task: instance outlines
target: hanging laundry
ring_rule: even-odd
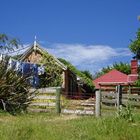
[[[39,86],[39,80],[38,76],[33,76],[33,81],[32,86],[35,88]]]
[[[0,61],[4,60],[3,59],[3,55],[1,53],[0,55]]]
[[[38,66],[38,75],[43,75],[45,72],[45,67],[44,66],[40,66],[39,68]]]
[[[15,70],[16,68],[16,61],[11,58],[10,58],[8,62],[8,64],[7,69],[11,69]]]
[[[36,77],[38,74],[38,65],[37,64],[33,64],[33,72]]]
[[[30,68],[30,63],[24,63],[23,61],[22,66],[22,72],[23,76],[29,76],[33,73],[32,72]]]
[[[12,67],[12,59],[10,58],[8,62],[8,64],[7,69],[11,69]]]
[[[45,73],[45,68],[44,66],[40,66],[40,67],[36,64],[31,63],[23,62],[18,61],[11,58],[10,58],[8,62],[7,70],[8,69],[12,69],[18,73],[21,73],[23,76],[28,77],[27,80],[27,82],[35,88],[37,88],[39,85],[39,79],[38,75],[41,75]]]
[[[18,72],[22,72],[22,63],[20,61],[16,61],[16,66],[15,70]]]

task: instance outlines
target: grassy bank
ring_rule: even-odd
[[[117,119],[116,120],[114,116],[97,119],[93,117],[89,117],[67,116],[58,116],[46,114],[29,114],[17,116],[12,116],[8,114],[2,113],[0,113],[0,139],[5,140],[12,140],[10,139],[19,140],[139,140],[140,138],[140,114],[135,114],[134,119],[135,121],[132,123],[126,121],[122,119]]]

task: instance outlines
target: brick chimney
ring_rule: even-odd
[[[138,78],[138,60],[134,59],[132,60],[131,61],[131,73],[132,74],[128,75],[128,82],[131,83],[135,82]]]
[[[131,61],[131,74],[138,74],[138,60],[134,59],[132,60]]]

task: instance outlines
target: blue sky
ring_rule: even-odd
[[[134,39],[136,31],[140,26],[140,21],[137,20],[137,16],[140,15],[140,0],[10,0],[0,0],[1,13],[0,28],[0,33],[5,33],[11,36],[16,37],[20,39],[22,44],[29,44],[34,41],[34,37],[36,34],[38,42],[50,52],[54,54],[57,57],[61,57],[67,59],[80,69],[83,70],[90,70],[92,73],[100,69],[105,66],[110,65],[115,62],[123,61],[124,62],[129,62],[132,56],[128,49],[128,45],[130,44],[130,39]]]

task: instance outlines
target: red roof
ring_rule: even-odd
[[[97,88],[101,87],[98,85],[101,83],[105,84],[110,83],[110,84],[113,83],[119,83],[117,84],[121,83],[125,83],[123,84],[128,83],[128,75],[125,74],[115,69],[114,69],[109,72],[98,78],[93,81],[94,84],[96,88]]]

